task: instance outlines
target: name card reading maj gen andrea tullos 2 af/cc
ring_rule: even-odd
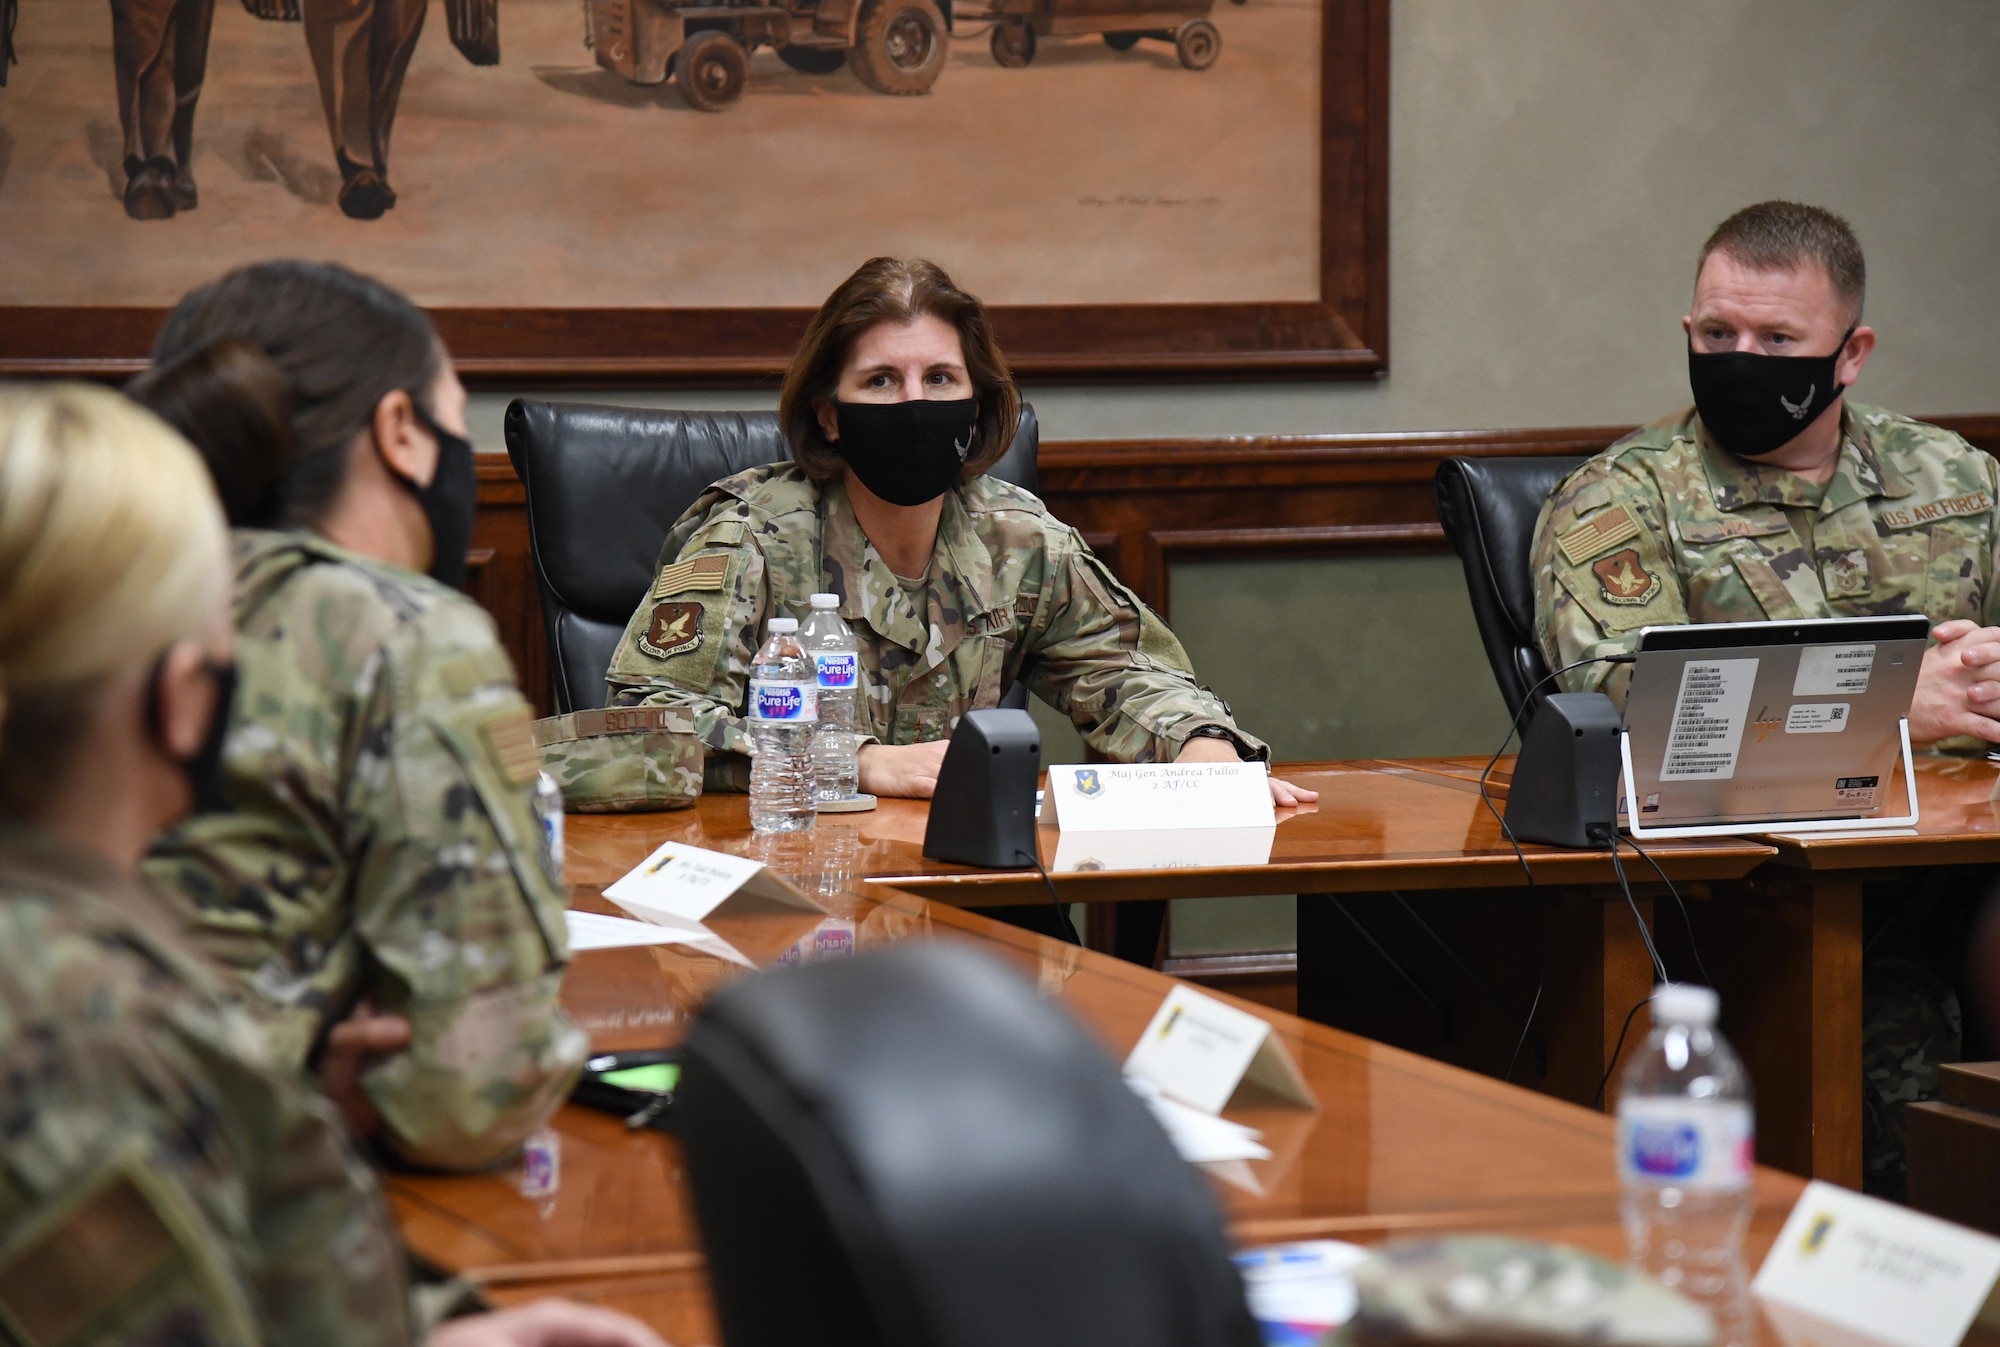
[[[1108,764],[1050,767],[1041,823],[1071,832],[1252,828],[1270,828],[1276,823],[1265,764],[1253,762],[1233,763],[1200,763]]]

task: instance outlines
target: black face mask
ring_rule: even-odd
[[[473,445],[469,440],[438,425],[412,398],[416,419],[438,442],[438,461],[430,484],[421,485],[390,467],[391,474],[417,500],[427,519],[433,535],[433,560],[428,574],[454,591],[462,589],[467,578],[466,561],[476,509],[476,476]]]
[[[921,399],[887,404],[834,402],[839,439],[835,446],[864,486],[883,500],[896,505],[918,506],[936,498],[955,487],[977,436],[977,399],[941,401]]]
[[[215,705],[202,743],[191,758],[176,759],[192,791],[192,814],[216,814],[229,810],[222,789],[222,756],[238,680],[235,664],[204,660],[201,666],[211,680],[215,694]],[[166,742],[161,718],[160,683],[167,657],[164,652],[155,663],[148,680],[148,727],[164,753],[174,756]]]
[[[1834,380],[1839,357],[1855,329],[1851,327],[1833,353],[1822,356],[1777,356],[1748,352],[1697,353],[1690,342],[1688,357],[1690,384],[1700,419],[1720,446],[1741,457],[1754,458],[1774,452],[1794,438],[1833,401],[1845,387]]]

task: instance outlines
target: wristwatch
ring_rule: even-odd
[[[1242,760],[1249,761],[1253,759],[1245,754],[1243,746],[1234,733],[1220,726],[1211,724],[1199,727],[1189,733],[1186,738],[1190,741],[1199,738],[1213,738],[1227,741]]]

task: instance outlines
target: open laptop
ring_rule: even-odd
[[[1780,823],[1787,832],[1913,826],[1918,816],[1906,721],[1928,637],[1930,621],[1920,614],[1884,617],[1650,627],[1642,630],[1625,708],[1623,750],[1626,827],[1634,837],[1712,836],[1758,830]],[[1903,763],[1906,800],[1889,796],[1899,758]]]

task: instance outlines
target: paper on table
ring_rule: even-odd
[[[1260,1144],[1261,1133],[1257,1130],[1186,1106],[1164,1096],[1152,1082],[1136,1077],[1126,1076],[1127,1087],[1145,1103],[1168,1136],[1181,1158],[1191,1163],[1210,1163],[1240,1160],[1270,1160],[1273,1152]]]
[[[571,909],[565,912],[571,953],[608,949],[670,944],[678,944],[747,967],[754,967],[753,963],[725,940],[704,928],[667,927],[608,915]]]

